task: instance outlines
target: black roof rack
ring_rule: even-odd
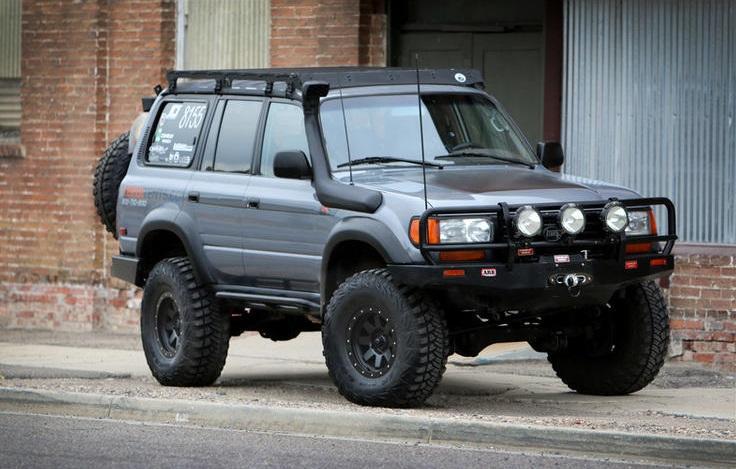
[[[281,84],[285,96],[292,97],[301,89],[303,84],[309,81],[327,82],[331,89],[364,86],[371,86],[405,84],[415,84],[417,80],[417,70],[412,68],[335,67],[337,68],[292,68],[270,69],[214,70],[169,71],[166,76],[168,83],[167,93],[185,92],[203,92],[212,93],[239,92],[249,94],[260,94],[271,95],[274,91],[274,84]],[[476,69],[426,69],[419,69],[419,80],[421,84],[457,85],[484,88],[484,83],[481,75]],[[194,86],[181,86],[179,79],[206,81],[207,83]],[[234,86],[236,81],[253,82],[252,86]]]

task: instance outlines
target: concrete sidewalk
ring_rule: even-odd
[[[541,426],[663,435],[672,435],[736,441],[736,383],[734,376],[676,363],[669,363],[654,384],[634,395],[617,397],[586,396],[570,392],[553,374],[548,364],[524,344],[507,344],[489,347],[476,359],[451,356],[447,372],[439,388],[423,408],[409,410],[367,409],[352,405],[339,396],[328,377],[322,356],[319,333],[307,333],[290,342],[274,342],[252,335],[233,339],[223,375],[214,386],[203,388],[164,388],[152,379],[136,337],[98,334],[60,334],[0,331],[0,387],[89,393],[140,398],[176,399],[224,404],[254,404],[286,409],[295,408],[364,414],[379,412],[416,418],[436,418],[466,422]]]

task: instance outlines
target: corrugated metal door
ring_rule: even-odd
[[[1,0],[0,5],[0,130],[7,129],[18,129],[20,124],[21,111],[20,90],[21,18],[21,0]]]
[[[572,174],[606,180],[632,187],[646,196],[664,195],[673,199],[678,209],[678,232],[685,241],[736,244],[736,54],[736,0],[566,0],[565,5],[565,53],[563,103],[563,141],[568,157],[565,171]]]
[[[178,29],[178,67],[187,69],[256,68],[269,67],[270,11],[270,0],[179,0]]]

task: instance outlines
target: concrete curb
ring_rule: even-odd
[[[414,443],[465,444],[508,449],[557,451],[600,456],[630,457],[681,463],[698,463],[731,465],[736,463],[736,441],[677,437],[669,436],[524,425],[456,421],[451,419],[428,418],[384,413],[377,409],[358,410],[352,412],[303,408],[277,408],[262,406],[144,398],[0,387],[0,411],[18,411],[164,423],[180,423],[255,431],[409,442]]]

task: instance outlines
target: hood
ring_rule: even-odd
[[[631,190],[599,181],[574,177],[551,172],[540,166],[534,169],[517,166],[504,165],[448,166],[443,169],[427,168],[426,175],[428,200],[433,207],[444,207],[468,205],[495,205],[502,202],[512,204],[559,203],[604,200],[611,197],[630,198],[639,196]],[[369,170],[353,171],[353,183],[382,191],[406,195],[423,199],[423,180],[421,168],[373,168]],[[339,179],[345,183],[349,180],[347,174],[340,174]]]

